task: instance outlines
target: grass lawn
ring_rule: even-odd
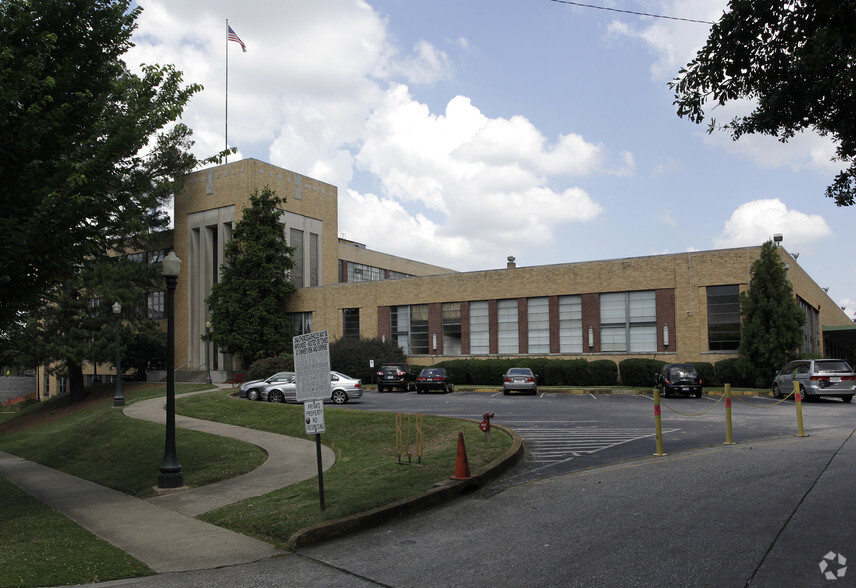
[[[199,518],[284,547],[291,535],[302,528],[364,511],[422,493],[454,473],[459,430],[464,433],[470,468],[475,474],[507,451],[512,441],[504,434],[494,434],[492,443],[486,443],[476,423],[425,416],[422,429],[423,462],[417,464],[415,422],[411,431],[412,464],[399,465],[395,450],[395,414],[325,407],[326,432],[321,441],[336,452],[336,463],[324,475],[326,511],[320,511],[317,478],[203,515]],[[94,388],[86,400],[71,404],[67,398],[51,399],[23,409],[10,419],[0,422],[0,450],[52,467],[140,498],[152,497],[163,452],[164,427],[130,418],[112,406],[112,387]],[[0,478],[0,518],[5,546],[0,552],[0,586],[37,586],[97,582],[150,574],[151,570]],[[177,435],[178,452],[186,485],[199,486],[243,474],[264,462],[265,453],[251,444],[179,428]],[[226,390],[179,399],[176,404],[180,414],[305,438],[302,406],[252,402],[232,398]],[[165,394],[164,386],[127,385],[125,395],[127,404]],[[177,394],[207,388],[203,385],[176,385]]]

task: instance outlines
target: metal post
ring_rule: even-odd
[[[725,403],[726,425],[726,440],[725,444],[733,444],[732,427],[732,414],[731,412],[732,408],[731,385],[727,383],[725,386]]]
[[[210,347],[210,331],[211,325],[210,321],[205,323],[206,337],[206,378],[206,384],[212,384],[210,365],[210,355],[209,351]]]
[[[320,508],[321,512],[325,510],[324,486],[323,481],[323,466],[322,462],[321,439],[320,433],[316,433],[316,446],[317,462],[319,486]]]
[[[167,268],[167,261],[164,262],[164,276],[166,281],[167,293],[166,301],[167,305],[167,379],[166,402],[166,434],[164,454],[158,478],[158,488],[176,488],[184,486],[182,468],[177,458],[175,432],[175,383],[174,364],[175,342],[174,295],[177,285],[180,262],[172,251],[166,259],[172,258],[171,265],[178,261],[178,267]]]
[[[795,380],[793,383],[794,389],[794,394],[797,418],[798,430],[797,437],[805,437],[803,422],[802,403],[801,394],[798,381]]]
[[[117,300],[112,307],[115,323],[115,335],[116,357],[116,389],[113,406],[118,407],[125,406],[125,399],[123,395],[122,388],[121,352],[120,345],[120,329],[121,307]]]
[[[655,429],[656,443],[656,451],[655,456],[662,456],[666,455],[663,451],[662,429],[661,424],[661,415],[660,396],[659,389],[655,388],[653,392],[654,396]]]

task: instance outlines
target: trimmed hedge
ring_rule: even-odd
[[[723,385],[727,383],[733,386],[746,387],[753,387],[754,383],[751,378],[747,377],[740,368],[738,363],[740,359],[735,357],[719,361],[714,365],[715,379],[718,384]]]
[[[655,383],[655,377],[668,362],[646,358],[630,358],[621,361],[619,364],[619,370],[621,378],[621,383],[626,386],[630,386],[646,388],[653,388]]]
[[[590,362],[584,359],[553,359],[535,358],[501,359],[466,359],[438,362],[434,367],[441,367],[447,370],[452,376],[454,383],[458,385],[473,385],[498,386],[502,384],[503,376],[511,367],[529,367],[538,377],[538,384],[545,386],[615,386],[618,380],[618,366],[612,360],[598,360]],[[414,366],[415,371],[428,366]]]

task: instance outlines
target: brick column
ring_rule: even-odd
[[[677,351],[676,330],[675,303],[675,294],[674,289],[660,289],[655,292],[656,315],[657,325],[657,344],[658,352]],[[669,343],[667,347],[664,343],[663,330],[664,326],[668,327],[669,339]]]
[[[523,354],[529,354],[528,343],[528,306],[526,298],[519,298],[517,306],[518,306],[518,353]]]
[[[392,341],[391,332],[391,325],[390,306],[381,306],[377,308],[378,324],[378,330],[377,328],[378,337],[385,337],[386,341]]]
[[[599,294],[590,293],[581,295],[582,310],[583,342],[583,349],[584,353],[600,353],[600,321]],[[590,327],[593,333],[593,346],[589,347],[588,343],[589,341],[588,336]]]

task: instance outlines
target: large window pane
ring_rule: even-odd
[[[410,339],[412,354],[424,354],[426,355],[430,353],[429,344],[428,309],[428,304],[423,305],[414,305],[410,306],[411,315],[410,319],[411,335]]]
[[[740,318],[739,285],[726,285],[724,286],[707,286],[708,330],[708,347],[710,351],[729,350],[738,350],[740,339]]]
[[[360,336],[360,321],[359,308],[347,308],[342,309],[343,315],[343,338],[353,338],[358,339]]]
[[[528,298],[527,303],[528,345],[528,353],[550,353],[549,304],[549,299],[545,297],[539,298]]]
[[[442,303],[442,309],[443,349],[443,355],[461,355],[461,340],[462,336],[460,303]]]
[[[656,333],[656,296],[654,291],[603,293],[600,298],[601,310],[601,350],[609,352],[655,352],[657,348]]]
[[[469,303],[470,321],[470,354],[488,354],[490,350],[489,339],[489,307],[487,301],[478,301]]]
[[[296,287],[301,288],[305,286],[304,275],[304,254],[303,231],[295,228],[290,228],[290,246],[294,248],[293,260],[294,264],[291,274],[291,281]]]
[[[583,353],[582,307],[581,296],[563,296],[559,298],[559,328],[560,352],[565,353]]]
[[[515,298],[511,300],[499,300],[497,307],[498,350],[499,354],[514,354],[519,352],[518,337],[518,302]]]

